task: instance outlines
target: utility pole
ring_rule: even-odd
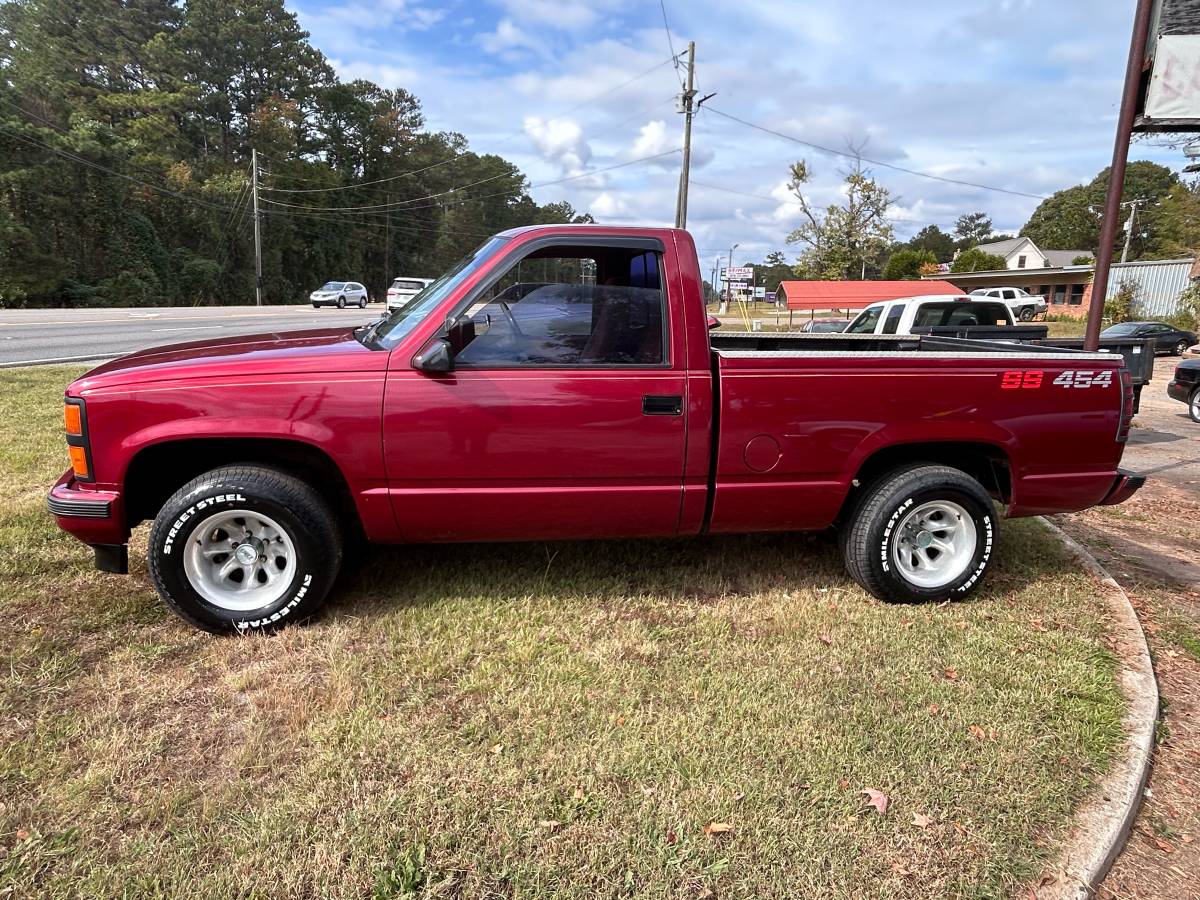
[[[1145,199],[1136,199],[1121,204],[1122,207],[1127,206],[1131,207],[1130,215],[1126,225],[1126,236],[1120,263],[1126,263],[1127,262],[1136,221],[1137,214],[1140,204],[1147,202]]]
[[[383,264],[384,272],[383,289],[385,293],[390,285],[390,222],[391,206],[390,191],[386,191],[385,196],[387,207],[387,213],[385,219],[385,229],[384,260]]]
[[[256,149],[252,148],[252,186],[255,252],[256,290],[256,305],[262,306],[262,256],[261,233],[259,205],[259,191],[257,153]]]
[[[691,137],[695,95],[694,82],[695,56],[695,41],[689,41],[687,55],[688,55],[686,88],[681,97],[681,104],[685,119],[683,154],[683,160],[678,193],[675,228],[685,228],[687,219],[688,189],[690,174]]]

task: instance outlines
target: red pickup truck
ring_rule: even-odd
[[[547,225],[513,230],[494,237],[398,309],[372,325],[198,342],[145,351],[102,365],[67,387],[65,417],[71,467],[49,493],[49,506],[61,527],[95,548],[98,568],[125,573],[130,529],[150,519],[148,570],[164,602],[189,623],[217,633],[267,630],[313,615],[335,584],[345,544],[620,538],[839,528],[849,574],[873,595],[889,601],[944,600],[974,590],[995,556],[997,501],[1009,517],[1070,511],[1126,500],[1144,481],[1118,469],[1132,414],[1131,383],[1119,357],[995,342],[894,335],[723,334],[711,331],[694,243],[684,230]]]

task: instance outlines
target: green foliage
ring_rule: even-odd
[[[959,245],[964,248],[970,248],[986,240],[992,234],[993,224],[991,219],[984,212],[965,214],[956,219],[955,234],[959,241]]]
[[[1109,181],[1109,171],[1107,167],[1088,184],[1075,186],[1055,193],[1037,207],[1020,234],[1031,238],[1042,250],[1095,250],[1099,246],[1102,212]],[[1161,210],[1155,204],[1167,197],[1178,184],[1178,177],[1166,167],[1147,161],[1136,161],[1129,164],[1122,195],[1124,201],[1139,199],[1147,201],[1139,209],[1131,247],[1131,259],[1161,257]],[[1119,229],[1113,247],[1119,250],[1125,239],[1124,232]]]
[[[1082,254],[1073,258],[1072,265],[1090,265],[1094,264],[1095,260],[1091,255],[1086,254]]]
[[[386,89],[366,80],[341,81],[281,0],[0,0],[0,305],[42,305],[246,303],[254,296],[253,254],[247,185],[252,146],[262,158],[264,291],[268,302],[300,302],[312,287],[333,277],[361,280],[378,297],[396,275],[434,276],[495,231],[518,225],[591,220],[563,202],[540,206],[529,197],[524,173],[501,157],[472,153],[461,134],[426,132],[419,99],[401,88]]]
[[[1194,283],[1182,293],[1175,311],[1171,316],[1167,317],[1167,321],[1175,327],[1186,330],[1193,331],[1200,330],[1200,285]]]
[[[924,266],[937,264],[937,260],[934,254],[928,250],[915,250],[906,248],[898,250],[889,259],[883,271],[883,277],[887,280],[901,280],[918,279]]]
[[[1139,292],[1137,283],[1131,280],[1126,279],[1119,284],[1118,289],[1104,304],[1104,318],[1114,324],[1138,319],[1138,298]]]
[[[833,280],[862,278],[869,264],[873,266],[892,243],[894,230],[886,215],[893,202],[889,190],[878,184],[858,162],[844,174],[844,205],[832,204],[822,211],[814,207],[803,191],[812,176],[806,161],[799,161],[791,166],[788,186],[798,199],[803,217],[801,225],[787,236],[787,243],[805,245],[797,268],[809,278]]]
[[[987,253],[973,247],[961,252],[951,265],[951,273],[964,273],[982,271],[998,271],[1006,268],[1006,261],[1003,257]]]
[[[926,250],[931,252],[935,258],[935,262],[948,262],[952,258],[956,248],[956,243],[953,237],[945,232],[935,225],[927,225],[904,245],[913,250]]]
[[[417,895],[426,881],[425,866],[426,848],[424,844],[408,845],[392,867],[379,873],[372,890],[372,900],[389,900],[393,898]]]

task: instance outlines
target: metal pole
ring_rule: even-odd
[[[263,302],[262,297],[262,258],[261,233],[259,207],[259,194],[257,153],[256,149],[252,148],[252,183],[255,253],[256,289],[256,305],[261,306]]]
[[[390,284],[389,278],[390,266],[390,215],[391,211],[390,204],[390,190],[385,195],[387,206],[387,212],[385,220],[385,235],[383,267],[384,271],[383,289],[386,297],[386,292]]]
[[[1105,205],[1084,343],[1084,350],[1097,350],[1111,266],[1130,143],[1138,98],[1153,4],[1153,0],[1138,0],[1134,21],[1118,124],[1114,142],[1113,157]]]
[[[688,189],[690,177],[691,134],[694,110],[692,104],[696,93],[694,86],[695,41],[688,41],[687,87],[682,96],[685,116],[685,123],[682,166],[679,184],[675,228],[686,228],[688,201]]]

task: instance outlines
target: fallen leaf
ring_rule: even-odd
[[[919,828],[924,829],[930,826],[934,820],[925,814],[915,813],[912,820],[911,824]]]
[[[666,841],[668,845],[673,845],[677,843],[678,839],[677,833],[673,831],[669,831],[666,836]]]
[[[973,724],[969,726],[968,730],[972,737],[978,740],[982,740],[986,738],[986,733],[984,729],[977,725]]]
[[[912,876],[913,871],[896,862],[892,862],[891,867],[894,873],[903,877]]]
[[[728,834],[733,831],[733,826],[727,823],[721,822],[711,822],[703,828],[704,833],[710,836]]]
[[[931,716],[937,716],[940,712],[940,707],[936,703],[929,706],[929,712]]]
[[[859,792],[867,797],[867,805],[873,806],[881,816],[886,812],[889,802],[887,795],[880,791],[872,788],[867,788]]]
[[[27,839],[31,833],[25,829],[19,829],[16,833],[16,837],[18,841],[22,841]]]
[[[1039,618],[1031,619],[1031,625],[1036,631],[1043,632],[1047,630],[1044,625],[1043,620]]]
[[[1155,837],[1153,841],[1156,847],[1161,851],[1165,853],[1171,853],[1175,852],[1175,847],[1168,842],[1159,838]]]
[[[575,800],[583,800],[585,797],[585,793],[582,787],[578,787],[575,791],[573,796]]]
[[[541,827],[552,832],[558,830],[563,824],[557,820],[542,820],[538,823]]]
[[[503,752],[504,746],[502,743],[497,743],[491,747],[489,752],[493,754],[499,754]]]
[[[848,779],[843,778],[839,778],[836,783],[839,789],[844,790],[849,787],[849,783]]]
[[[736,803],[743,801],[745,798],[745,792],[738,792],[732,797],[732,801]]]
[[[944,676],[947,680],[956,681],[959,679],[959,674],[957,668],[949,667],[944,670]]]
[[[705,886],[697,896],[697,900],[711,900],[716,897],[715,892],[709,887]]]
[[[824,633],[818,634],[818,638],[821,642],[827,646],[830,646],[832,643],[832,639],[829,635]]]

